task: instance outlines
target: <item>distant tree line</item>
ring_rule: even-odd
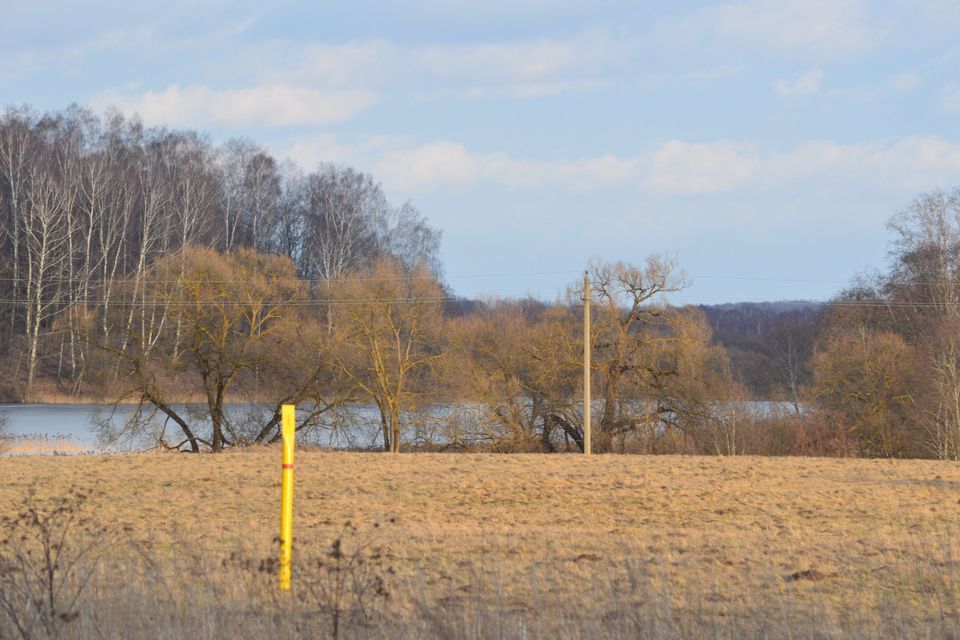
[[[819,333],[823,304],[803,301],[785,301],[755,303],[731,303],[701,306],[716,339],[727,351],[734,376],[741,381],[755,398],[774,399],[790,403],[798,413],[813,378],[809,365],[815,342]]]
[[[19,401],[88,397],[127,405],[123,420],[104,419],[100,435],[111,441],[133,436],[161,447],[200,452],[276,441],[282,403],[298,404],[298,429],[306,435],[334,431],[356,418],[355,407],[367,407],[377,415],[373,439],[354,446],[542,452],[583,450],[582,361],[584,296],[592,297],[593,450],[599,452],[960,457],[960,192],[925,194],[891,222],[895,240],[889,272],[862,279],[828,304],[767,303],[692,307],[671,307],[669,297],[690,285],[674,260],[654,255],[639,264],[596,260],[589,265],[588,291],[578,280],[557,300],[458,300],[443,282],[439,235],[410,203],[393,206],[373,177],[345,166],[323,165],[306,174],[249,141],[235,140],[216,146],[197,132],[144,127],[138,120],[73,108],[41,115],[24,108],[7,110],[0,119],[0,399]],[[230,403],[258,408],[238,413]]]

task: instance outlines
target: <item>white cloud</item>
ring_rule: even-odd
[[[482,99],[503,97],[521,99],[534,99],[559,95],[567,93],[583,93],[596,90],[605,85],[600,81],[559,81],[555,82],[531,82],[523,84],[518,84],[499,86],[473,86],[455,95],[467,99]]]
[[[960,171],[960,143],[935,137],[912,136],[897,141],[889,145],[866,145],[863,154],[868,167],[872,167],[877,177],[911,190],[924,190],[937,187],[946,188],[955,185],[957,176]]]
[[[650,86],[675,85],[689,85],[708,84],[742,75],[746,69],[743,65],[733,64],[724,64],[726,65],[715,66],[674,73],[659,71],[645,75],[644,79]]]
[[[291,76],[296,82],[318,83],[335,87],[366,86],[394,87],[404,91],[415,86],[414,95],[422,99],[477,99],[500,98],[530,99],[572,92],[592,91],[605,85],[609,74],[625,65],[630,56],[627,52],[637,45],[605,30],[590,30],[564,38],[548,38],[455,44],[403,44],[382,40],[310,45],[302,49],[298,56],[303,61]]]
[[[416,51],[413,57],[415,64],[438,76],[506,79],[536,81],[557,77],[573,69],[582,68],[598,57],[604,57],[603,52],[589,42],[588,37],[564,41],[543,39],[529,41],[430,46]]]
[[[873,49],[886,33],[871,23],[866,0],[743,0],[736,2],[730,2],[698,11],[669,26],[668,30],[685,36],[688,41],[718,45],[725,49],[761,50],[781,54],[811,56],[817,58],[834,58],[860,54]]]
[[[505,85],[477,85],[464,88],[450,89],[443,89],[417,92],[412,97],[414,101],[424,103],[445,100],[460,100],[464,101],[501,99],[502,98],[524,100],[536,99],[574,93],[585,93],[598,90],[606,85],[600,81],[559,81],[557,82],[535,82]]]
[[[912,73],[893,74],[886,78],[886,84],[889,89],[901,92],[909,92],[918,88],[922,83],[922,79],[916,74]]]
[[[779,79],[773,86],[775,92],[780,96],[814,94],[820,92],[820,85],[824,76],[822,72],[818,69],[809,71],[801,75],[793,81],[789,81],[784,79]]]
[[[738,74],[743,70],[738,54],[781,53],[828,59],[869,51],[884,34],[870,22],[866,4],[858,0],[740,0],[682,14],[677,18],[637,30],[595,26],[567,36],[479,42],[443,43],[403,43],[379,39],[329,44],[314,44],[292,49],[281,41],[272,55],[282,68],[292,55],[303,62],[286,76],[293,82],[337,87],[379,87],[407,92],[412,86],[414,96],[424,99],[533,98],[594,90],[626,78],[701,83]],[[793,82],[781,81],[786,92],[815,92],[823,75],[815,70]]]
[[[391,186],[409,189],[424,185],[463,184],[499,174],[500,179],[510,179],[502,169],[506,159],[506,155],[498,154],[486,156],[468,153],[463,144],[455,142],[440,140],[407,150],[389,151],[384,154],[378,166],[378,174]]]
[[[329,133],[320,133],[304,136],[298,136],[292,145],[276,155],[288,158],[305,170],[311,170],[322,163],[328,163],[354,165],[362,164],[361,145],[351,145],[340,142],[336,135]]]
[[[255,126],[278,127],[302,125],[325,125],[348,120],[377,101],[377,94],[367,91],[328,91],[283,84],[235,89],[214,89],[204,85],[194,85],[183,87],[172,85],[160,91],[148,91],[139,95],[130,95],[116,90],[103,93],[92,101],[95,107],[115,106],[128,113],[137,112],[147,124],[164,124],[172,126],[222,124],[236,126]]]
[[[471,152],[460,142],[441,140],[411,148],[387,149],[376,163],[374,172],[390,187],[407,190],[430,189],[446,186],[462,186],[475,183],[498,183],[511,188],[532,189],[558,186],[573,192],[588,191],[602,186],[627,182],[639,175],[639,158],[622,159],[612,155],[566,161],[544,161],[514,158],[504,153],[491,153],[485,154]]]
[[[846,144],[828,140],[812,140],[785,151],[765,149],[755,142],[733,141],[691,142],[671,139],[629,156],[606,155],[558,160],[519,158],[503,152],[477,153],[458,141],[440,140],[413,146],[408,141],[371,138],[358,145],[343,144],[328,135],[292,146],[288,153],[308,169],[321,161],[347,162],[371,172],[390,188],[409,193],[446,189],[488,188],[495,185],[516,190],[548,189],[570,193],[598,192],[619,188],[669,195],[699,195],[749,191],[773,191],[798,187],[802,183],[821,185],[860,185],[864,188],[896,188],[915,191],[951,185],[960,169],[960,142],[929,136],[919,136]]]
[[[801,182],[813,182],[819,185],[856,183],[865,187],[893,187],[914,191],[950,186],[960,170],[960,142],[926,136],[912,136],[894,140],[872,141],[848,144],[827,140],[808,141],[786,151],[761,150],[756,145],[723,141],[694,144],[671,141],[664,144],[654,156],[659,159],[645,186],[679,194],[728,192],[741,189],[772,190],[797,187]]]
[[[745,183],[756,172],[759,160],[755,150],[749,145],[726,142],[704,143],[689,143],[676,140],[665,142],[654,154],[652,169],[645,179],[645,184],[648,189],[655,191],[692,194],[713,193],[734,189]]]
[[[400,48],[396,45],[384,40],[369,40],[330,44],[311,44],[297,54],[301,62],[295,74],[308,80],[331,86],[348,86],[360,83],[382,82],[390,77],[401,53]],[[291,51],[284,46],[281,56],[289,56]]]

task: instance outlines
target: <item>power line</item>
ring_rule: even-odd
[[[308,300],[267,300],[255,301],[233,298],[206,300],[132,300],[123,296],[126,287],[160,286],[223,285],[251,285],[251,279],[168,279],[158,280],[141,276],[133,276],[106,283],[102,280],[60,277],[42,279],[43,286],[75,291],[81,287],[100,294],[108,287],[113,287],[120,292],[118,299],[107,296],[87,296],[73,301],[68,294],[60,300],[46,300],[43,305],[69,305],[67,304],[159,307],[174,305],[202,306],[245,305],[256,304],[266,306],[312,307],[341,305],[439,303],[469,301],[461,296],[405,297],[392,299],[374,298],[345,299],[319,298]],[[293,275],[280,277],[264,277],[260,285],[276,285],[286,283],[311,286],[364,282],[391,282],[436,281],[435,276],[379,277],[349,275],[333,278],[304,278]],[[802,305],[814,304],[837,307],[948,308],[960,307],[960,302],[923,302],[868,300],[837,300],[827,301],[777,300],[775,304]],[[696,279],[740,281],[831,284],[851,283],[850,281],[834,280],[732,275],[701,275],[692,277]],[[451,279],[521,277],[575,274],[580,270],[556,270],[552,271],[502,272],[463,274],[446,277]],[[919,286],[931,286],[958,285],[952,281],[931,281],[887,280],[884,284]],[[35,304],[33,299],[14,297],[0,300],[0,305],[12,306]],[[715,304],[743,302],[743,299],[696,297],[699,301],[708,300]],[[0,277],[0,282],[29,283],[27,278]],[[703,304],[678,300],[678,304]]]
[[[856,284],[856,281],[850,279],[842,280],[811,279],[793,278],[783,278],[759,276],[704,276],[689,276],[693,279],[708,280],[723,280],[769,282],[778,282],[812,284],[836,284],[847,285]],[[884,279],[878,284],[929,286],[944,286],[948,285],[960,287],[960,277],[955,280],[923,281],[919,280],[892,280]]]
[[[303,278],[298,276],[268,277],[262,278],[268,283],[291,282],[299,284],[336,284],[348,282],[382,282],[405,281],[437,281],[441,279],[434,276],[373,277],[347,275],[334,278]],[[250,284],[250,279],[225,280],[221,279],[165,279],[139,278],[135,276],[129,276],[118,280],[124,283],[139,283],[146,281],[153,284]],[[461,279],[541,276],[546,275],[564,275],[578,273],[582,270],[565,270],[563,271],[514,272],[482,273],[443,276],[448,279]],[[77,278],[55,277],[42,279],[43,283],[77,286],[84,284],[84,280]],[[0,277],[0,282],[28,282],[28,278]],[[106,286],[101,282],[91,278],[87,286]]]
[[[326,285],[350,282],[422,281],[438,281],[442,279],[434,276],[377,277],[347,275],[334,278],[304,278],[297,276],[273,277],[264,277],[265,282],[280,283],[288,282],[311,285]],[[848,285],[857,283],[849,279],[817,279],[761,276],[705,275],[689,275],[692,280],[710,280],[785,283],[810,284],[831,284]],[[579,274],[583,270],[559,270],[550,271],[478,273],[453,275],[445,275],[443,279],[451,279],[508,278]],[[248,284],[250,279],[169,279],[139,278],[135,276],[128,276],[117,281],[127,283],[139,283],[145,281],[153,284]],[[925,286],[960,286],[960,278],[956,280],[937,280],[931,281],[909,280],[882,280],[879,284]],[[76,286],[105,286],[102,281],[91,278],[88,282],[80,278],[53,277],[41,279],[46,284],[53,284]],[[0,277],[0,282],[26,283],[30,280],[26,277]]]
[[[280,300],[174,300],[170,301],[158,300],[133,301],[127,300],[111,300],[103,299],[79,301],[78,304],[123,307],[216,307],[227,305],[232,306],[283,307],[301,307],[378,304],[407,304],[457,302],[464,302],[463,298],[447,296],[428,298],[401,298],[387,299],[379,298],[357,299]],[[35,304],[34,300],[16,299],[0,299],[0,305],[14,305]],[[64,308],[68,306],[68,301],[63,300]],[[46,301],[44,305],[55,304]]]
[[[477,302],[458,296],[437,296],[433,297],[368,298],[350,298],[340,299],[324,298],[308,300],[259,299],[207,299],[197,300],[181,299],[159,300],[139,300],[99,298],[76,301],[76,305],[93,306],[140,307],[160,308],[165,307],[220,307],[224,306],[275,307],[310,307],[382,304],[418,304],[455,302],[464,303]],[[700,300],[709,300],[711,304],[770,304],[792,306],[910,308],[947,309],[960,308],[960,300],[953,302],[925,302],[866,300],[837,300],[825,301],[781,300],[752,303],[730,298],[700,298]],[[19,305],[36,304],[35,299],[0,299],[0,305]],[[70,300],[43,301],[44,306],[59,304],[65,309],[69,308]],[[704,302],[677,300],[673,306],[697,306]]]
[[[849,280],[833,280],[813,279],[791,278],[783,278],[763,276],[723,276],[701,275],[690,275],[691,278],[697,280],[719,280],[742,281],[775,282],[801,283],[820,284],[842,284],[849,283]]]
[[[782,300],[758,302],[746,302],[741,299],[721,298],[700,298],[700,300],[710,300],[710,304],[763,304],[803,306],[842,307],[920,308],[936,308],[945,309],[960,308],[960,301],[954,302],[920,302],[898,301],[868,300],[839,300],[817,301],[793,300]],[[694,306],[705,303],[685,301],[683,304]]]

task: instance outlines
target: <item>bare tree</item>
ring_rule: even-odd
[[[713,418],[712,404],[721,393],[729,367],[723,349],[710,344],[712,334],[701,312],[694,309],[677,309],[666,305],[665,295],[680,291],[687,286],[686,277],[671,259],[654,255],[641,267],[622,262],[594,262],[589,269],[594,312],[591,335],[593,384],[599,406],[599,419],[594,432],[593,451],[624,450],[629,445],[652,452],[683,447],[699,452],[707,446],[703,431]],[[579,371],[582,355],[575,329],[564,330],[557,325],[545,344],[568,341],[563,359],[545,358],[546,371]],[[547,417],[583,449],[582,419],[578,416],[579,404],[565,408],[563,397],[553,400],[553,411]],[[583,292],[575,286],[570,289],[570,298],[582,300]],[[568,382],[570,398],[580,391],[578,383]],[[564,390],[565,386],[547,378],[550,387]],[[541,347],[535,355],[540,358],[551,352]]]
[[[408,202],[399,208],[392,210],[388,218],[388,227],[383,242],[386,252],[398,259],[410,269],[424,267],[435,277],[439,279],[443,277],[443,270],[439,258],[439,251],[441,239],[441,232],[431,227],[412,204]]]
[[[888,297],[905,338],[926,353],[931,375],[932,389],[921,405],[926,416],[929,448],[939,457],[947,459],[960,459],[960,415],[956,400],[960,395],[960,338],[955,329],[960,326],[960,188],[949,193],[933,192],[921,196],[891,220],[888,227],[895,233],[891,254],[893,265],[886,288]]]
[[[918,389],[914,389],[913,396],[918,401],[914,404],[926,407],[926,418],[923,422],[927,432],[926,444],[931,453],[936,457],[943,460],[960,460],[960,341],[957,337],[960,326],[960,321],[953,319],[943,323],[933,341],[923,350],[932,368],[932,387],[929,393],[932,397],[924,397],[917,393]]]
[[[391,255],[409,269],[425,266],[438,278],[441,274],[438,256],[440,236],[409,202],[396,209],[388,203],[379,184],[366,174],[332,165],[321,165],[317,172],[310,174],[303,179],[300,201],[303,221],[301,229],[299,259],[301,273],[311,279],[332,280],[356,269],[366,267],[383,255]]]
[[[250,157],[245,166],[244,177],[245,207],[243,211],[242,238],[243,243],[259,252],[272,250],[279,220],[282,193],[281,176],[276,160],[264,151],[260,150]]]
[[[309,278],[337,278],[351,270],[368,266],[383,255],[393,255],[411,270],[426,264],[436,276],[441,270],[437,259],[439,236],[410,204],[394,209],[371,177],[351,169],[326,166],[306,177],[288,165],[281,165],[263,149],[247,141],[233,141],[218,151],[198,132],[145,129],[140,121],[110,110],[102,118],[75,105],[61,112],[36,115],[27,109],[7,110],[0,118],[0,248],[6,260],[0,261],[0,354],[11,367],[6,386],[18,397],[33,395],[36,379],[43,376],[74,395],[114,384],[122,368],[116,359],[111,367],[89,361],[107,357],[103,350],[92,355],[85,340],[95,331],[97,340],[113,344],[121,351],[133,342],[143,347],[145,360],[165,341],[176,349],[183,345],[183,316],[169,317],[169,303],[155,300],[150,303],[146,277],[155,262],[193,245],[232,251],[245,247],[288,256]]]
[[[5,288],[6,297],[10,302],[7,306],[9,316],[7,325],[8,339],[14,334],[20,305],[19,300],[23,295],[23,286],[21,278],[23,242],[22,217],[31,163],[36,152],[36,143],[33,133],[34,116],[29,110],[7,110],[0,121],[0,187],[0,203],[5,206],[6,214],[0,223],[0,239],[4,239],[4,252],[10,256],[8,278]]]
[[[123,347],[108,339],[98,345],[122,360],[124,379],[128,387],[120,394],[121,399],[134,398],[140,407],[151,406],[175,423],[184,437],[175,447],[185,446],[196,453],[203,447],[216,452],[228,446],[247,444],[251,437],[233,423],[225,408],[229,397],[260,364],[276,358],[274,337],[299,323],[298,304],[306,299],[306,288],[297,280],[290,260],[240,249],[224,257],[209,249],[187,247],[180,253],[158,261],[147,273],[143,305],[164,305],[173,322],[179,321],[182,332],[171,334],[136,327]],[[193,425],[194,420],[176,404],[196,396],[206,405],[200,421],[209,423],[202,428]],[[276,405],[305,392],[306,382],[300,380],[298,389],[273,390],[281,399],[265,398]],[[274,437],[273,431],[259,429],[253,440],[260,441]],[[138,427],[139,412],[128,426],[131,430]]]
[[[671,260],[653,255],[642,268],[622,262],[592,264],[590,270],[594,312],[591,340],[593,349],[592,374],[600,416],[594,436],[594,451],[608,451],[636,446],[648,451],[687,449],[712,452],[712,436],[706,432],[716,417],[715,405],[729,386],[729,366],[722,349],[710,344],[712,334],[701,313],[693,309],[676,309],[665,305],[662,296],[682,289],[686,281]],[[535,441],[543,451],[565,445],[583,449],[582,383],[582,289],[572,286],[566,303],[543,309],[501,306],[495,313],[455,321],[456,357],[450,360],[451,375],[460,379],[464,397],[478,403],[489,424],[500,425],[499,433],[480,433],[495,446],[510,442],[528,449]]]
[[[238,246],[245,246],[261,252],[271,249],[278,220],[282,189],[280,172],[276,161],[264,150],[247,140],[231,140],[219,152],[219,164],[221,188],[222,237],[221,244],[225,250],[229,251]]]
[[[525,306],[521,302],[493,301],[463,316],[450,319],[448,329],[451,350],[450,357],[444,360],[442,377],[446,381],[451,395],[458,400],[465,415],[454,422],[456,429],[448,434],[449,441],[467,446],[482,446],[505,451],[555,450],[555,443],[551,438],[550,421],[544,419],[552,397],[541,387],[543,373],[536,358],[530,357],[546,305]]]
[[[439,345],[441,312],[443,293],[439,284],[423,267],[408,273],[396,259],[382,258],[366,269],[356,271],[330,284],[326,291],[332,306],[333,327],[336,332],[327,355],[330,365],[347,377],[361,393],[377,406],[380,416],[384,449],[393,452],[400,451],[403,414],[422,400],[424,391],[423,378],[442,357]]]
[[[322,165],[319,171],[306,177],[306,207],[302,241],[301,272],[309,278],[329,280],[338,278],[352,270],[365,266],[379,255],[381,248],[380,240],[386,232],[389,206],[379,186],[370,176],[351,169],[341,169],[331,165]]]
[[[67,213],[62,181],[45,170],[43,163],[37,162],[31,166],[29,182],[30,186],[26,194],[25,206],[21,208],[21,222],[26,258],[26,315],[25,332],[27,340],[27,374],[23,392],[23,399],[31,399],[40,357],[40,339],[51,320],[60,309],[62,301],[60,287],[63,278],[64,250],[68,239],[64,223]],[[53,158],[48,155],[46,162],[54,162]]]
[[[809,383],[809,371],[808,364],[812,354],[814,338],[814,325],[803,325],[795,316],[786,316],[779,322],[770,335],[775,376],[786,393],[786,398],[792,406],[796,416],[801,414],[804,389]]]
[[[840,450],[852,449],[861,455],[889,457],[899,457],[917,454],[916,422],[911,419],[914,398],[913,391],[919,378],[915,353],[898,334],[886,331],[876,331],[863,323],[832,332],[819,346],[814,356],[814,393],[836,430]]]

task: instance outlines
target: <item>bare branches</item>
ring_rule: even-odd
[[[671,437],[687,438],[692,448],[700,447],[713,412],[711,404],[729,374],[723,349],[710,345],[711,333],[703,317],[695,310],[668,308],[663,297],[684,288],[687,281],[672,260],[652,255],[641,268],[624,262],[591,263],[590,284],[596,311],[590,337],[593,350],[592,371],[600,418],[594,444],[596,451],[624,450],[626,443],[656,452],[658,442]],[[570,305],[546,308],[530,317],[506,305],[457,322],[454,331],[455,356],[449,364],[461,378],[464,392],[501,431],[501,441],[512,447],[551,450],[568,445],[583,449],[581,370],[583,335],[578,301],[583,300],[583,290],[575,285],[568,288]]]
[[[0,519],[0,620],[6,621],[2,628],[22,638],[57,638],[79,615],[79,602],[99,562],[105,539],[105,529],[91,518],[86,507],[90,492],[72,489],[64,496],[50,500],[41,500],[32,489],[13,513],[4,514]]]
[[[873,307],[836,309],[829,314],[813,360],[818,405],[829,419],[842,425],[851,447],[865,455],[900,456],[934,455],[946,459],[960,459],[960,412],[957,400],[960,396],[958,333],[960,329],[960,189],[949,193],[935,192],[922,195],[892,219],[888,225],[893,234],[890,271],[860,283],[842,294],[841,300],[870,300]]]
[[[326,358],[330,365],[344,375],[379,409],[384,448],[397,453],[400,446],[402,414],[417,405],[424,393],[423,379],[443,357],[442,347],[440,291],[439,283],[429,278],[423,268],[408,274],[398,260],[380,259],[367,270],[356,272],[330,285],[326,290],[331,299],[350,301],[348,305],[334,306],[329,315],[331,338],[326,344]]]
[[[262,148],[248,141],[231,141],[217,149],[198,132],[148,128],[113,111],[102,117],[74,106],[62,112],[40,116],[27,110],[8,110],[0,116],[0,254],[0,350],[5,356],[12,346],[23,352],[11,356],[23,364],[9,382],[19,400],[31,396],[38,376],[47,391],[52,385],[74,396],[112,386],[118,373],[117,364],[99,362],[82,337],[92,329],[125,348],[134,339],[145,348],[156,344],[165,331],[183,332],[180,318],[169,319],[165,304],[146,304],[145,276],[156,261],[193,245],[231,252],[244,248],[286,255],[297,266],[295,273],[313,278],[337,277],[386,255],[394,255],[410,270],[426,264],[437,275],[439,236],[411,205],[391,206],[372,177],[351,169],[324,165],[306,176],[280,163]],[[260,317],[253,324],[271,321]]]

